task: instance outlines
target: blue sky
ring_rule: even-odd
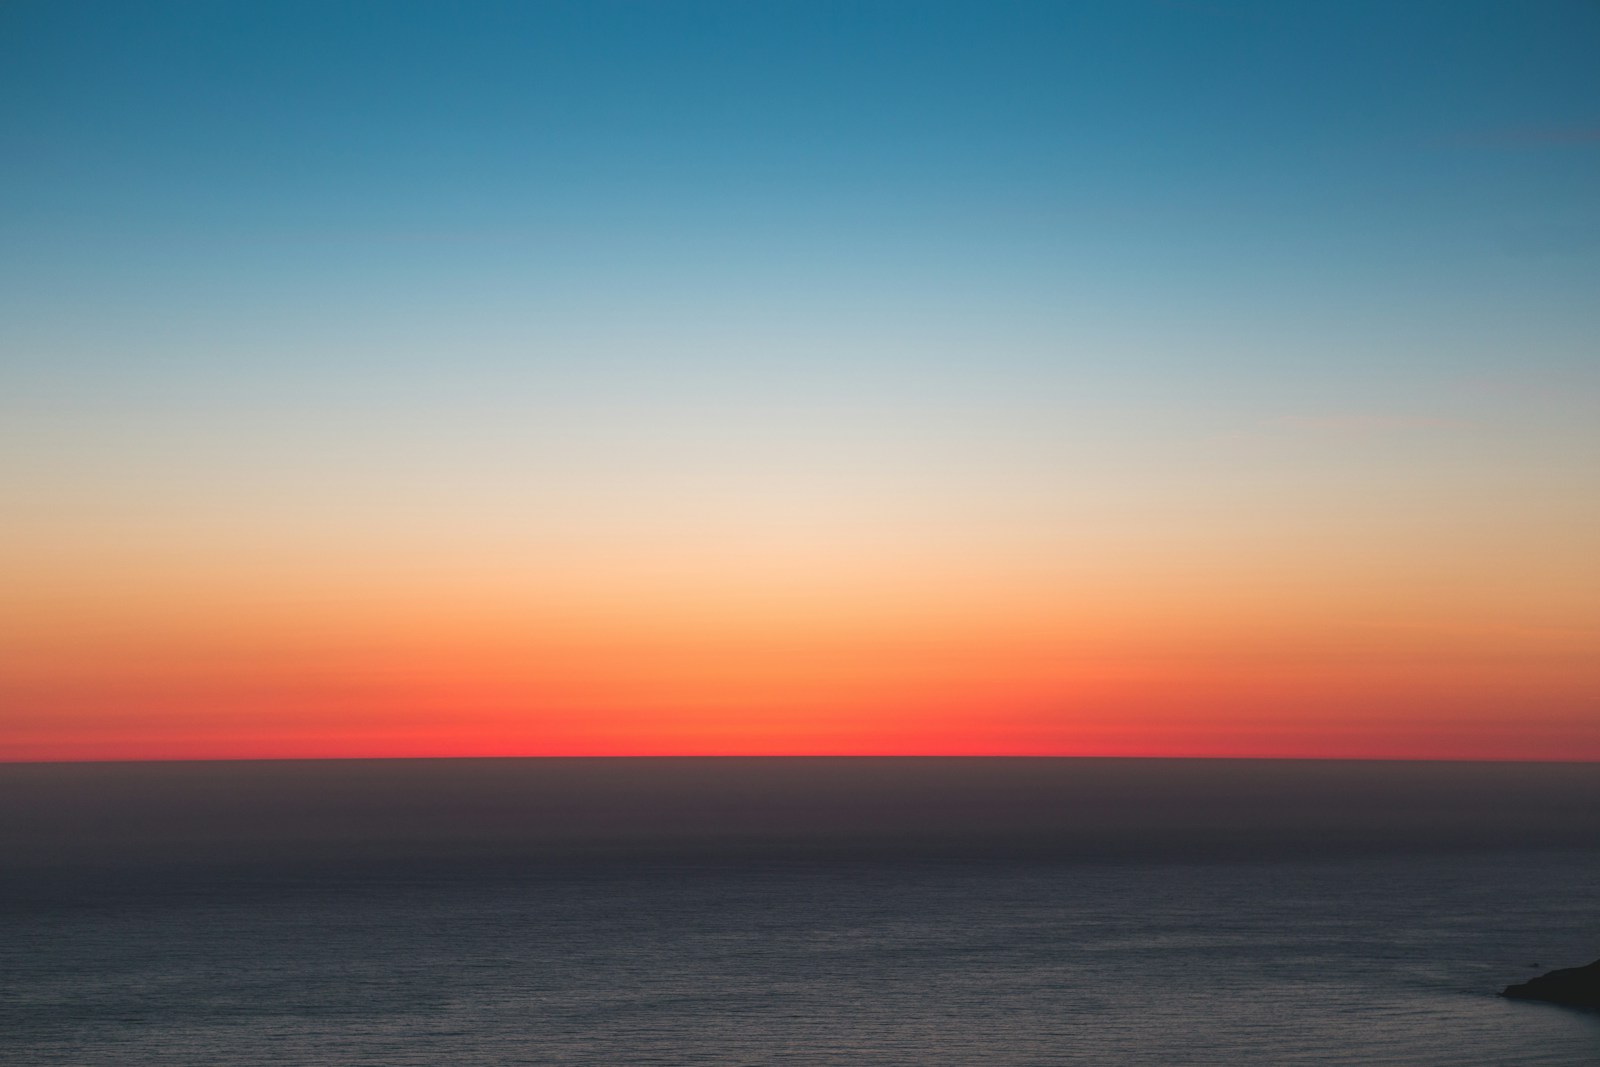
[[[1565,382],[1592,372],[1600,256],[1600,12],[1591,4],[1194,4],[1150,2],[1106,4],[10,4],[0,24],[0,115],[10,161],[0,179],[5,358],[18,384],[183,382],[301,390],[308,380],[451,382],[509,374],[557,384],[600,364],[622,379],[700,381],[789,368],[790,378],[885,383],[1011,373],[1027,388],[1049,380],[1224,393],[1249,406],[1264,382],[1289,406],[1322,397],[1360,408],[1489,377]]]
[[[1283,419],[1472,420],[1488,405],[1526,426],[1581,423],[1593,399],[1600,274],[1600,11],[1592,4],[1148,3],[1095,4],[210,4],[13,3],[0,18],[0,126],[10,150],[0,182],[0,340],[15,420],[66,449],[105,447],[90,423],[206,453],[217,444],[210,419],[370,424],[375,443],[406,423],[464,426],[507,406],[556,424],[612,406],[617,430],[764,408],[850,406],[865,420],[977,424],[979,436],[1022,421],[1067,427],[1109,421],[1104,446],[1179,448],[1196,434],[1254,433]],[[453,397],[453,420],[428,409]]]
[[[1314,312],[1340,300],[1380,316],[1396,288],[1418,315],[1536,312],[1557,335],[1585,295],[1600,238],[1594,190],[1600,167],[1599,14],[1591,4],[877,4],[12,4],[0,26],[9,164],[4,180],[7,276],[40,311],[65,316],[68,292],[116,309],[196,296],[296,313],[321,292],[376,293],[536,290],[612,308],[635,300],[727,304],[730,292],[775,302],[1010,301],[1043,314],[1078,288],[1126,316],[1161,300],[1183,311],[1264,297],[1283,309]]]

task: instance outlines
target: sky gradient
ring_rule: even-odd
[[[1600,760],[1600,8],[1591,3],[622,4],[18,3],[0,16],[0,760],[571,754],[1104,754]]]

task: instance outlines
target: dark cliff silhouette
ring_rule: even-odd
[[[1514,999],[1538,1000],[1562,1005],[1600,1009],[1600,959],[1585,966],[1555,970],[1523,983],[1510,985],[1503,990],[1502,995]]]

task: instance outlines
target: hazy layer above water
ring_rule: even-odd
[[[726,858],[885,857],[1016,858],[1262,856],[1423,849],[1588,846],[1600,838],[1600,765],[1319,761],[930,758],[663,758],[229,762],[0,765],[0,849],[17,865],[153,859],[428,858],[461,855],[525,858],[571,853]]]

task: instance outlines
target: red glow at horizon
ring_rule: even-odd
[[[41,585],[28,609],[0,624],[0,761],[76,760],[615,755],[1056,755],[1535,760],[1600,760],[1600,680],[1581,613],[1562,625],[1472,621],[1489,614],[1445,583],[1408,592],[1403,613],[1393,590],[1326,578],[1286,588],[1219,575],[1200,581],[1177,570],[1137,581],[1042,580],[952,566],[939,573],[864,576],[854,584],[604,583],[592,572],[533,591],[478,581],[448,585],[424,575],[362,586],[336,575],[302,575],[289,582],[112,585],[59,580]]]

